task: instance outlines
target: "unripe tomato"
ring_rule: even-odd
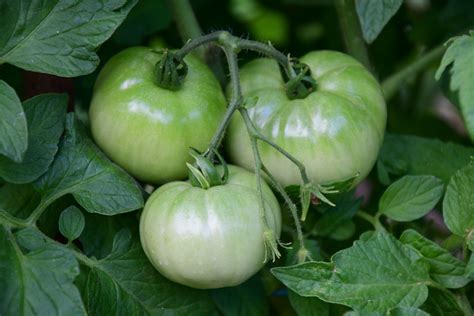
[[[207,66],[195,57],[191,56],[186,57],[185,61],[188,66],[188,73],[181,88],[175,92],[158,87],[155,83],[154,72],[155,64],[162,56],[145,47],[132,47],[119,53],[109,60],[100,73],[95,86],[90,111],[90,118],[92,134],[99,147],[114,161],[140,180],[153,183],[162,183],[185,178],[187,174],[186,162],[192,158],[188,155],[189,146],[201,150],[205,150],[226,108],[226,103],[219,83]]]
[[[305,165],[309,177],[317,183],[323,184],[350,178],[359,173],[355,183],[359,182],[369,173],[375,162],[383,140],[386,121],[386,106],[379,84],[366,68],[353,58],[343,53],[331,51],[308,52],[300,61],[310,66],[312,75],[317,83],[316,91],[304,98],[291,100],[286,95],[285,86],[277,64],[274,60],[262,58],[250,62],[241,69],[242,92],[245,98],[258,97],[257,103],[248,107],[251,119],[264,135],[281,146]],[[250,170],[255,168],[251,146],[244,123],[239,115],[234,115],[227,134],[226,146],[231,162]],[[298,185],[302,183],[298,168],[269,145],[260,143],[259,147],[263,162],[282,185]]]
[[[226,287],[241,284],[262,268],[265,257],[263,220],[260,216],[259,201],[260,197],[257,192],[255,175],[239,167],[229,166],[229,177],[226,184],[204,189],[192,186],[189,182],[172,182],[162,186],[153,193],[147,201],[140,220],[140,235],[143,248],[150,261],[161,274],[175,282],[192,287],[203,289]],[[266,219],[275,236],[279,237],[281,229],[281,217],[279,204],[268,186],[262,182]]]

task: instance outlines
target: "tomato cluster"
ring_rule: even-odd
[[[254,168],[253,154],[246,128],[238,113],[233,117],[225,138],[225,150],[230,161],[237,166],[229,166],[229,175],[225,184],[204,188],[194,186],[188,181],[178,181],[186,178],[189,147],[202,151],[206,149],[225,112],[226,101],[218,82],[206,65],[194,56],[186,56],[187,74],[180,89],[173,91],[161,88],[156,83],[154,75],[155,64],[160,60],[160,54],[143,47],[135,47],[123,51],[112,58],[101,71],[94,89],[90,112],[92,134],[96,142],[109,157],[138,179],[147,183],[162,184],[148,199],[141,217],[140,232],[143,248],[150,261],[164,276],[178,283],[197,288],[214,288],[238,285],[262,268],[265,260],[264,229],[255,175],[251,172]],[[363,179],[373,166],[382,142],[386,119],[386,109],[380,86],[370,73],[359,62],[342,53],[326,51],[308,53],[300,60],[308,65],[317,85],[315,91],[305,98],[290,100],[285,93],[285,85],[277,63],[270,59],[260,58],[249,63],[241,69],[241,84],[244,97],[256,97],[258,101],[248,109],[251,119],[261,133],[290,153],[304,164],[311,180],[317,183],[326,183],[358,175],[356,183]],[[270,145],[259,143],[263,163],[283,186],[301,184],[299,170]],[[277,238],[280,234],[281,226],[280,206],[270,188],[263,182],[263,203],[266,222]]]

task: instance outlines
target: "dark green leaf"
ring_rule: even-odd
[[[408,308],[406,307],[402,308],[396,308],[389,311],[388,316],[429,316],[431,315],[427,313],[420,309],[416,308]]]
[[[6,184],[0,188],[0,207],[8,212],[13,215],[19,218],[25,218],[30,215],[31,211],[36,207],[40,200],[40,195],[33,189],[32,185],[28,184],[23,185],[13,184]]]
[[[26,117],[19,99],[14,89],[10,87],[7,83],[0,79],[0,154],[8,157],[16,162],[21,162],[28,145],[28,133]]]
[[[340,225],[345,224],[352,218],[359,209],[362,199],[354,199],[351,194],[342,195],[339,199],[334,200],[334,202],[337,205],[333,207],[327,206],[326,210],[320,219],[316,223],[311,233],[320,236],[327,236],[333,233]]]
[[[15,233],[15,237],[17,241],[21,246],[27,250],[34,250],[40,248],[44,246],[50,242],[42,232],[35,228],[25,228]]]
[[[212,290],[211,292],[212,297],[218,308],[225,316],[253,316],[268,315],[268,305],[266,301],[265,292],[261,281],[257,276],[255,276],[239,286]]]
[[[442,248],[434,242],[424,237],[417,232],[411,229],[403,232],[403,234],[399,237],[401,242],[414,248],[426,259],[430,266],[430,274],[433,279],[434,280],[443,286],[449,288],[459,288],[465,286],[469,281],[465,276],[465,264],[460,260],[450,254],[446,249]]]
[[[143,207],[143,199],[141,191],[136,183],[127,173],[111,162],[105,157],[85,134],[80,125],[71,114],[67,116],[66,125],[66,133],[60,144],[60,149],[50,169],[40,178],[36,181],[35,186],[41,193],[45,201],[50,201],[69,193],[73,194],[78,203],[89,212],[110,215],[132,211]]]
[[[316,297],[305,297],[301,296],[290,290],[289,289],[288,295],[289,293],[289,299],[292,306],[298,316],[330,316],[330,305]]]
[[[431,283],[428,272],[428,267],[417,253],[409,247],[402,244],[391,235],[379,232],[374,234],[365,241],[356,241],[352,247],[338,252],[332,257],[332,263],[320,262],[311,262],[289,267],[280,267],[272,269],[272,273],[290,289],[303,296],[314,296],[331,303],[335,303],[349,306],[362,313],[381,312],[386,312],[395,307],[418,307],[425,301],[428,294],[427,284]]]
[[[355,223],[351,220],[346,220],[348,221],[341,222],[339,226],[328,235],[328,238],[339,241],[346,240],[350,238],[355,234],[356,228],[356,227]]]
[[[44,173],[52,162],[57,151],[59,139],[64,129],[64,122],[66,114],[67,102],[67,95],[59,94],[44,94],[32,98],[24,102],[23,105],[28,124],[28,148],[21,163],[16,163],[4,157],[0,157],[0,177],[3,177],[6,181],[14,183],[28,183],[34,181]]]
[[[407,174],[418,175],[433,175],[447,183],[454,172],[466,165],[470,160],[470,156],[474,155],[474,148],[467,147],[452,143],[444,142],[434,139],[423,138],[414,136],[406,136],[389,134],[384,137],[384,142],[379,155],[379,161],[388,174],[398,176],[402,176]]]
[[[116,234],[113,240],[112,247],[109,256],[117,255],[121,255],[122,254],[128,250],[132,244],[132,235],[129,229],[124,228],[119,231]]]
[[[356,0],[356,9],[359,19],[364,39],[368,43],[372,43],[377,37],[389,20],[393,17],[400,7],[402,3],[402,0],[379,0],[375,1],[367,0]]]
[[[441,180],[433,176],[412,176],[408,175],[400,179],[388,187],[382,196],[379,203],[379,212],[387,216],[392,219],[405,222],[414,220],[420,218],[433,209],[442,196],[444,189],[444,185]]]
[[[0,5],[2,12],[2,25],[3,29],[0,35],[0,63],[9,63],[27,70],[52,74],[65,77],[70,77],[82,75],[92,72],[100,62],[96,52],[97,48],[112,35],[114,31],[125,18],[132,7],[136,4],[137,0],[121,0],[99,1],[94,0],[44,1],[20,0],[15,1],[1,0]]]
[[[474,280],[474,253],[471,253],[470,258],[467,264],[465,273],[466,277],[470,279],[470,280]]]
[[[474,72],[474,32],[471,32],[470,35],[465,35],[454,38],[449,42],[450,44],[444,55],[436,75],[436,79],[440,79],[446,67],[452,64],[450,71],[451,76],[450,85],[450,90],[458,92],[459,100],[461,110],[467,129],[472,140],[474,140],[474,81],[471,79]]]
[[[366,312],[360,313],[357,311],[349,311],[343,314],[345,315],[342,316],[386,316],[387,313],[383,313],[375,312],[368,313]]]
[[[456,300],[455,296],[451,292],[438,290],[439,289],[430,288],[428,298],[421,308],[432,316],[463,316],[465,315]]]
[[[114,252],[104,259],[100,260],[88,270],[84,285],[81,290],[83,299],[87,312],[91,315],[128,315],[149,314],[172,315],[213,315],[217,313],[210,297],[209,292],[191,289],[169,281],[160,275],[149,262],[142,250],[137,238],[130,241],[130,235],[122,232],[116,236]],[[128,249],[124,249],[126,244],[130,245]]]
[[[66,237],[70,241],[77,239],[81,234],[84,228],[85,224],[85,220],[83,215],[81,211],[75,206],[70,206],[62,212],[59,218],[59,229],[62,235]]]
[[[474,163],[472,163],[457,171],[453,176],[448,184],[443,202],[443,215],[445,223],[452,232],[460,236],[467,238],[474,236]]]
[[[86,224],[83,232],[79,238],[85,254],[101,259],[107,256],[112,251],[114,238],[117,232],[125,228],[134,232],[138,230],[139,223],[137,218],[136,213],[128,213],[111,216],[106,216],[97,214],[85,213],[84,215]]]
[[[2,292],[0,296],[0,314],[5,315],[85,315],[79,292],[73,283],[74,279],[79,273],[79,266],[73,254],[68,249],[58,245],[37,240],[34,234],[27,234],[20,238],[23,247],[29,248],[27,252],[22,251],[9,231],[0,225],[0,274],[0,288]]]

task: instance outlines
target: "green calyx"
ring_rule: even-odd
[[[190,181],[193,186],[202,188],[207,189],[211,187],[225,184],[227,182],[229,171],[226,163],[218,152],[214,151],[215,154],[218,158],[223,167],[224,173],[221,175],[212,161],[200,153],[195,149],[191,147],[190,154],[195,160],[194,164],[186,163],[189,170],[189,177]]]
[[[186,64],[183,60],[176,57],[174,53],[166,49],[161,52],[162,56],[160,60],[156,63],[154,73],[156,83],[159,87],[170,90],[178,90],[181,86],[184,79],[187,74],[188,68]]]
[[[303,63],[296,59],[291,59],[292,68],[294,69],[296,76],[288,80],[286,84],[286,93],[289,99],[303,99],[311,93],[315,91],[317,85],[315,80],[311,76],[311,72],[309,66]]]

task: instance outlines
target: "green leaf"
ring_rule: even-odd
[[[460,107],[467,129],[472,140],[474,141],[474,82],[472,79],[474,71],[474,32],[471,31],[469,35],[463,35],[452,39],[448,42],[449,46],[446,51],[439,67],[436,73],[436,79],[439,80],[445,69],[450,65],[453,65],[450,69],[451,78],[450,83],[450,90],[458,92]]]
[[[471,253],[470,258],[468,262],[466,267],[465,276],[471,280],[474,280],[474,253]]]
[[[388,313],[388,316],[429,316],[431,315],[427,313],[420,309],[416,308],[409,308],[403,307],[405,308],[396,308],[392,310]]]
[[[64,94],[44,94],[32,98],[24,102],[23,105],[27,120],[29,132],[28,137],[28,148],[22,162],[16,163],[4,157],[0,157],[0,177],[3,177],[6,181],[14,183],[28,183],[34,181],[44,173],[52,162],[57,151],[59,139],[64,129],[64,122],[66,114],[68,96]]]
[[[359,19],[364,39],[367,43],[371,43],[375,40],[389,20],[393,17],[400,7],[403,1],[401,0],[379,0],[375,1],[367,0],[356,0],[356,9]]]
[[[85,224],[85,220],[83,215],[81,211],[75,206],[70,206],[62,212],[59,218],[59,229],[62,235],[66,237],[70,241],[77,239],[81,234],[84,228]]]
[[[474,148],[464,146],[447,142],[442,142],[438,140],[418,137],[387,134],[380,152],[378,164],[389,174],[397,176],[402,176],[407,174],[416,175],[433,175],[442,180],[447,184],[451,176],[460,168],[461,168],[470,162],[470,156],[474,155]]]
[[[443,214],[444,220],[450,231],[460,236],[467,238],[474,234],[474,162],[457,171],[453,176],[448,184],[443,202]]]
[[[35,186],[42,195],[43,199],[48,202],[66,194],[72,194],[80,205],[89,212],[110,215],[132,211],[143,207],[143,199],[141,191],[137,184],[126,172],[108,160],[105,156],[92,142],[86,135],[79,123],[72,114],[68,114],[66,122],[66,132],[60,144],[60,149],[53,163],[47,172],[35,182]]]
[[[417,308],[409,307],[396,307],[398,308],[391,309],[389,312],[385,313],[360,313],[356,311],[352,311],[348,313],[344,314],[344,316],[429,316],[431,315],[422,310]]]
[[[21,0],[15,1],[2,0],[0,7],[2,11],[2,24],[3,30],[0,35],[0,63],[9,63],[27,70],[46,73],[66,77],[72,77],[92,73],[99,63],[99,59],[96,53],[97,48],[112,35],[114,31],[126,17],[131,8],[136,4],[137,0],[121,0],[99,1],[94,0],[44,1]]]
[[[387,313],[383,313],[375,312],[371,313],[363,312],[365,313],[360,313],[357,311],[349,311],[343,314],[345,315],[342,316],[386,316]]]
[[[442,196],[444,189],[444,185],[441,180],[433,176],[412,176],[408,175],[400,179],[389,186],[382,196],[379,203],[379,212],[387,216],[392,219],[403,222],[410,221],[420,218],[433,209]]]
[[[421,308],[432,316],[463,316],[465,315],[457,302],[456,298],[451,292],[447,291],[442,291],[434,288],[430,288],[428,298]]]
[[[302,296],[317,297],[327,302],[345,305],[364,313],[377,312],[386,312],[395,307],[418,307],[426,300],[428,293],[427,284],[431,283],[428,272],[428,267],[417,253],[409,247],[402,244],[391,235],[380,232],[374,234],[365,241],[356,241],[352,247],[338,252],[332,257],[332,263],[320,262],[310,262],[294,266],[273,268],[272,273],[289,288]]]
[[[38,204],[40,200],[40,195],[34,190],[32,185],[28,184],[23,185],[13,184],[8,183],[1,187],[0,188],[0,208],[15,216],[19,218],[24,218],[28,217],[33,210]]]
[[[128,213],[120,214],[113,216],[106,216],[98,214],[87,213],[83,214],[85,218],[85,225],[84,230],[79,239],[86,255],[95,257],[99,259],[105,258],[110,253],[113,246],[114,237],[119,230],[126,228],[130,230],[134,233],[138,231],[139,223],[137,213]]]
[[[469,281],[465,276],[465,264],[460,260],[450,254],[446,249],[442,248],[437,244],[421,235],[414,230],[409,229],[409,230],[404,231],[400,237],[401,242],[412,247],[416,250],[423,256],[430,266],[430,274],[433,279],[434,280],[443,286],[449,288],[459,288],[465,286]]]
[[[122,229],[116,236],[112,253],[107,257],[96,262],[87,272],[84,285],[81,289],[83,300],[89,315],[132,315],[147,314],[178,315],[211,315],[218,314],[208,292],[193,289],[179,285],[168,280],[159,274],[150,263],[143,252],[138,240]]]
[[[316,297],[305,297],[301,296],[290,290],[289,289],[288,294],[291,305],[296,312],[297,316],[330,316],[330,305]]]
[[[346,220],[348,221],[341,222],[339,226],[327,236],[327,237],[331,239],[340,241],[349,239],[350,238],[354,235],[356,231],[356,227],[355,223],[351,220]]]
[[[328,236],[335,232],[339,227],[339,226],[345,224],[346,226],[348,221],[352,218],[359,209],[362,199],[354,199],[352,194],[347,194],[342,196],[334,201],[336,205],[333,207],[327,206],[325,212],[317,222],[311,232],[313,234],[317,236]]]
[[[467,237],[466,236],[467,241],[467,245],[470,251],[473,252],[474,252],[474,230],[471,230]]]
[[[0,79],[0,154],[8,157],[16,162],[21,162],[28,145],[28,136],[27,121],[20,101],[14,89],[10,87],[7,83]]]
[[[268,305],[266,301],[265,292],[261,280],[255,275],[253,278],[238,286],[212,290],[211,293],[213,299],[216,305],[223,315],[230,316],[255,316],[268,315]]]
[[[6,315],[85,315],[79,291],[72,282],[79,273],[79,266],[73,254],[67,248],[47,242],[38,242],[37,236],[39,232],[31,234],[30,228],[29,233],[18,239],[22,241],[21,246],[28,248],[24,250],[20,249],[11,232],[0,225],[0,275],[0,286],[2,293],[0,297],[0,313]],[[15,235],[22,235],[22,230]]]
[[[17,241],[17,243],[27,250],[32,250],[36,249],[41,248],[51,242],[47,238],[41,231],[36,228],[25,228],[15,233],[15,237]]]

